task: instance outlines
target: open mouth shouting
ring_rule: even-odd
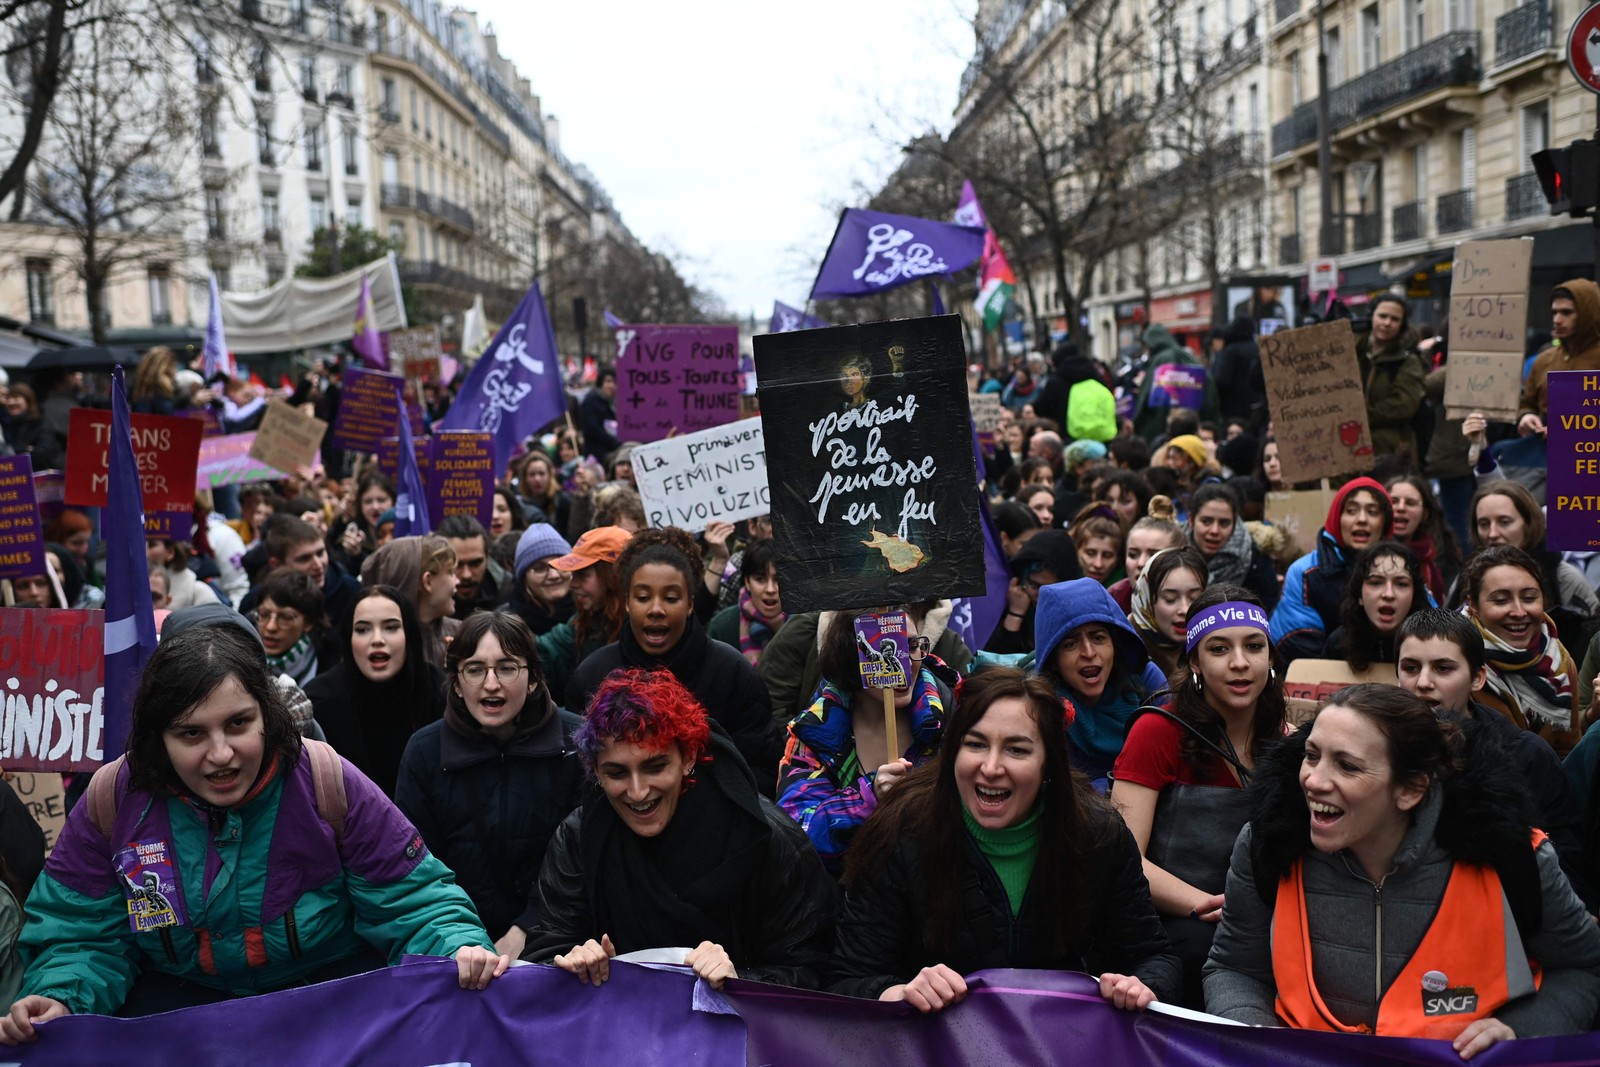
[[[234,792],[243,783],[241,768],[233,767],[208,773],[204,777],[208,790],[217,796],[227,796]]]
[[[975,785],[975,793],[979,814],[998,817],[1003,814],[1012,796],[1012,790],[1000,788],[991,788],[980,785]]]
[[[1343,809],[1308,798],[1307,802],[1314,828],[1326,829],[1334,825],[1345,813]]]

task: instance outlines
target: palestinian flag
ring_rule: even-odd
[[[984,247],[980,260],[980,290],[975,302],[975,307],[983,319],[983,327],[986,332],[993,331],[999,328],[1004,312],[1016,288],[1016,279],[993,231],[987,230]]]

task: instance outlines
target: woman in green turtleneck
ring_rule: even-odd
[[[1043,679],[1008,668],[992,668],[970,677],[960,690],[937,761],[910,773],[862,827],[846,858],[844,880],[847,893],[828,983],[831,992],[887,1000],[903,1000],[926,1012],[939,1010],[965,996],[964,974],[987,968],[1027,968],[1084,971],[1099,975],[1101,994],[1121,1008],[1145,1008],[1154,999],[1174,1000],[1180,988],[1180,970],[1150,899],[1137,846],[1117,816],[1069,766],[1066,727],[1071,711]]]

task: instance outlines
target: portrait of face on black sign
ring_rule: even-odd
[[[964,342],[958,317],[948,316],[757,336],[754,351],[768,465],[775,542],[782,565],[786,609],[809,611],[979,594],[984,591],[980,506],[970,437]]]

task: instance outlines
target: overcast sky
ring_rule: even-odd
[[[774,298],[802,305],[841,206],[858,203],[860,188],[873,189],[893,171],[906,138],[933,123],[947,130],[963,69],[972,52],[971,0],[818,0],[790,5],[748,0],[694,0],[676,5],[638,0],[554,4],[512,0],[468,1],[497,32],[502,50],[530,80],[546,111],[559,117],[562,151],[592,169],[635,234],[653,248],[673,253],[686,277],[717,294],[737,314],[767,318]]]

